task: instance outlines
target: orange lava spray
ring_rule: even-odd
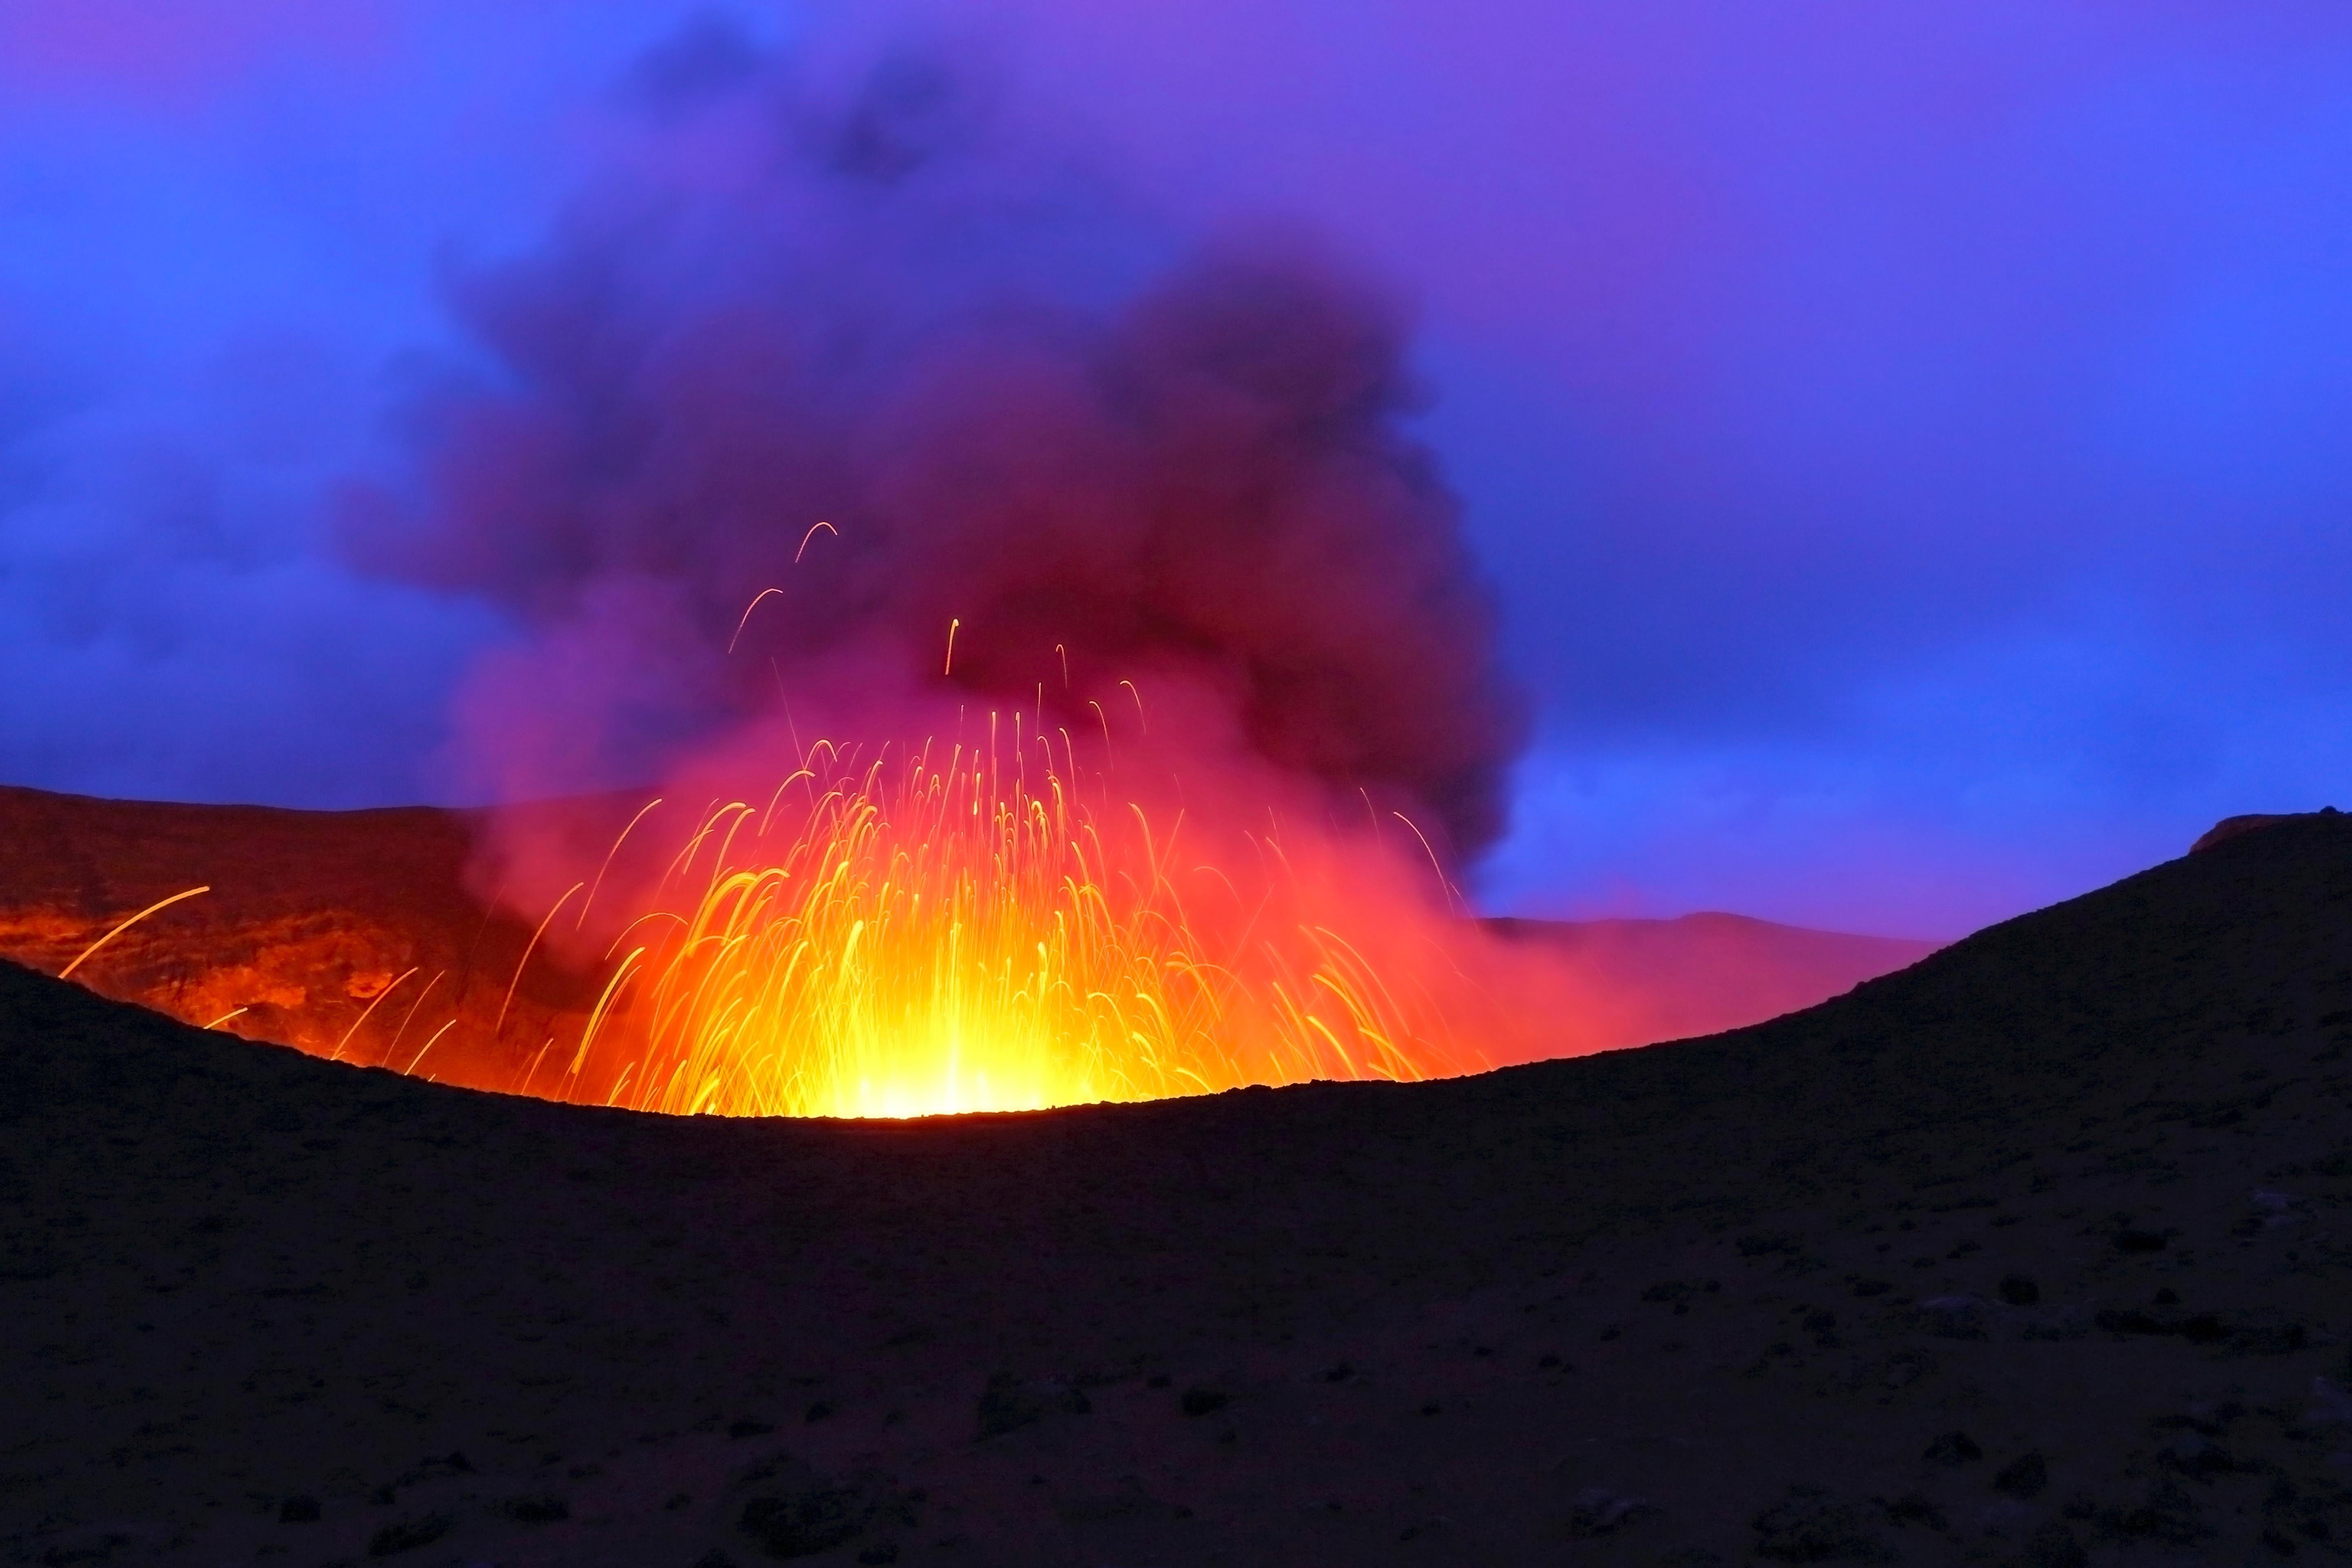
[[[1434,996],[1409,977],[1387,973],[1331,923],[1273,829],[1238,836],[1253,864],[1226,870],[1201,858],[1181,808],[1161,818],[1111,787],[1108,757],[1092,763],[1065,731],[1039,734],[1018,714],[989,717],[986,739],[866,750],[818,742],[767,799],[716,803],[694,826],[646,913],[626,925],[608,953],[609,977],[557,1085],[540,1080],[537,1092],[667,1112],[898,1117],[1146,1099],[1318,1079],[1420,1079],[1486,1065],[1455,1042]]]

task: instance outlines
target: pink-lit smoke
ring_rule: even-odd
[[[675,43],[634,84],[641,122],[614,175],[533,255],[455,272],[448,293],[484,360],[430,386],[411,408],[422,480],[354,491],[345,510],[349,548],[369,568],[505,605],[526,637],[478,671],[464,703],[460,760],[474,782],[509,798],[648,783],[750,724],[966,700],[1041,709],[1048,721],[1091,729],[1131,691],[1183,689],[1221,738],[1333,797],[1404,813],[1452,858],[1475,854],[1501,830],[1504,769],[1522,740],[1521,705],[1497,668],[1494,608],[1459,533],[1456,503],[1402,421],[1417,406],[1402,306],[1301,236],[1275,228],[1183,243],[1124,212],[1099,174],[1048,146],[995,93],[929,58],[888,55],[838,87],[756,58],[722,32]]]

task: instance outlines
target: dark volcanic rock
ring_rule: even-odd
[[[1180,1407],[1183,1415],[1189,1417],[1196,1417],[1208,1415],[1223,1408],[1229,1402],[1228,1396],[1221,1391],[1202,1386],[1195,1386],[1186,1390],[1180,1398]]]
[[[1872,1529],[1864,1510],[1816,1488],[1792,1486],[1786,1498],[1758,1515],[1752,1521],[1755,1555],[1770,1561],[1794,1563],[1894,1562],[1899,1553]]]
[[[202,1034],[20,970],[0,966],[0,1562],[103,1551],[170,1568],[251,1561],[299,1541],[307,1562],[360,1561],[377,1532],[438,1516],[462,1521],[399,1562],[541,1555],[572,1568],[657,1568],[835,1537],[830,1562],[884,1548],[980,1568],[1097,1568],[1105,1562],[1427,1563],[1826,1561],[2030,1563],[2321,1560],[2352,1537],[2347,1288],[2352,1266],[2352,821],[2299,816],[1984,933],[1813,1011],[1727,1036],[1433,1084],[1349,1084],[927,1123],[759,1123],[637,1116],[474,1094]],[[1246,1394],[1245,1420],[1176,1418],[1193,1379]],[[829,1402],[832,1417],[792,1422],[791,1459],[729,1437]],[[573,1517],[524,1529],[497,1500],[561,1492]],[[2028,1445],[2047,1458],[2031,1502],[1992,1490]],[[322,1518],[296,1523],[269,1477],[300,1480]],[[1067,1383],[990,1378],[992,1368],[1086,1368]],[[1655,1520],[1601,1531],[1613,1503],[1654,1504]],[[1783,1492],[1791,1474],[1834,1479],[1838,1494]],[[2126,1230],[2166,1237],[2154,1251],[2109,1245]]]
[[[2147,1541],[2179,1546],[2192,1545],[2204,1540],[2213,1532],[2203,1523],[2198,1500],[2177,1481],[2167,1476],[2154,1482],[2147,1489],[2145,1500],[2135,1507],[2112,1512],[2105,1521],[2113,1533],[2126,1539]]]
[[[2021,1568],[2086,1568],[2090,1557],[2072,1530],[2062,1522],[2053,1522],[2037,1529],[2028,1539],[2023,1552],[2018,1560]]]
[[[1942,1465],[1955,1466],[1976,1462],[1983,1458],[1982,1447],[1964,1432],[1953,1431],[1938,1435],[1927,1446],[1923,1456],[1927,1462]]]
[[[782,1494],[753,1497],[745,1503],[737,1526],[753,1539],[767,1555],[781,1560],[814,1555],[849,1541],[864,1531],[877,1511],[874,1502],[858,1489],[819,1485]]]
[[[1024,1380],[1003,1371],[990,1377],[978,1401],[976,1414],[979,1436],[982,1439],[1001,1436],[1055,1414],[1084,1415],[1092,1408],[1087,1394],[1074,1386],[1053,1380]]]
[[[447,1533],[453,1522],[448,1516],[436,1513],[398,1521],[383,1526],[372,1534],[367,1544],[367,1555],[375,1558],[392,1556],[431,1545]]]
[[[1913,1493],[1882,1503],[1886,1518],[1897,1525],[1921,1525],[1940,1532],[1948,1527],[1948,1516],[1931,1500],[1920,1494]]]
[[[1658,1511],[1648,1504],[1597,1487],[1581,1492],[1572,1500],[1566,1532],[1578,1539],[1612,1534],[1644,1515]]]
[[[2293,820],[2290,816],[2279,814],[2241,814],[2221,819],[2193,842],[2189,849],[2190,854],[2202,853],[2240,836],[2284,821]],[[2335,807],[2324,808],[2327,814],[2334,815]]]
[[[2038,1452],[2030,1451],[2011,1462],[1994,1475],[1991,1484],[1995,1489],[2020,1500],[2030,1500],[2040,1496],[2048,1487],[2048,1468],[2044,1457]]]

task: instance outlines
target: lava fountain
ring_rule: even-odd
[[[1352,933],[1334,915],[1341,895],[1322,833],[1302,865],[1276,820],[1250,832],[1206,828],[1180,806],[1163,817],[1119,783],[1107,739],[1089,744],[1016,713],[989,715],[982,736],[877,748],[817,742],[763,799],[720,801],[704,809],[597,961],[607,978],[575,1044],[545,1043],[517,1086],[524,1092],[677,1113],[897,1117],[1143,1099],[1327,1079],[1411,1079],[1475,1069],[1485,1058],[1459,1044],[1423,962],[1394,968],[1395,922],[1374,928],[1359,902]],[[594,876],[561,894],[546,922],[584,930],[613,868],[611,853]],[[660,808],[656,802],[629,825],[614,853]]]
[[[341,492],[338,535],[362,572],[479,603],[503,621],[456,690],[449,755],[461,791],[493,805],[468,889],[538,936],[516,984],[578,980],[581,1012],[460,1020],[410,1068],[563,1098],[672,1111],[901,1115],[1157,1096],[1316,1078],[1407,1079],[1465,1070],[1496,1057],[1497,976],[1444,879],[1497,839],[1527,707],[1503,669],[1495,604],[1433,455],[1409,426],[1425,405],[1405,302],[1304,233],[1256,226],[1181,244],[1108,183],[1072,178],[1071,150],[952,68],[841,62],[841,79],[778,68],[655,124],[538,246],[451,277],[454,322],[476,353],[414,383],[412,462]],[[543,830],[569,796],[663,800],[633,826]]]

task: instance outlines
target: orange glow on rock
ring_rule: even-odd
[[[817,742],[766,798],[718,802],[694,821],[656,885],[605,952],[603,992],[572,1046],[549,1041],[518,1086],[526,1092],[676,1113],[899,1117],[1137,1100],[1326,1079],[1413,1079],[1477,1069],[1486,1058],[1462,1041],[1429,965],[1384,963],[1397,933],[1366,931],[1374,911],[1360,903],[1348,931],[1346,889],[1328,879],[1341,864],[1322,848],[1302,865],[1275,828],[1207,836],[1181,808],[1161,816],[1116,787],[1108,755],[1091,762],[1066,735],[991,716],[987,740],[868,749]]]

